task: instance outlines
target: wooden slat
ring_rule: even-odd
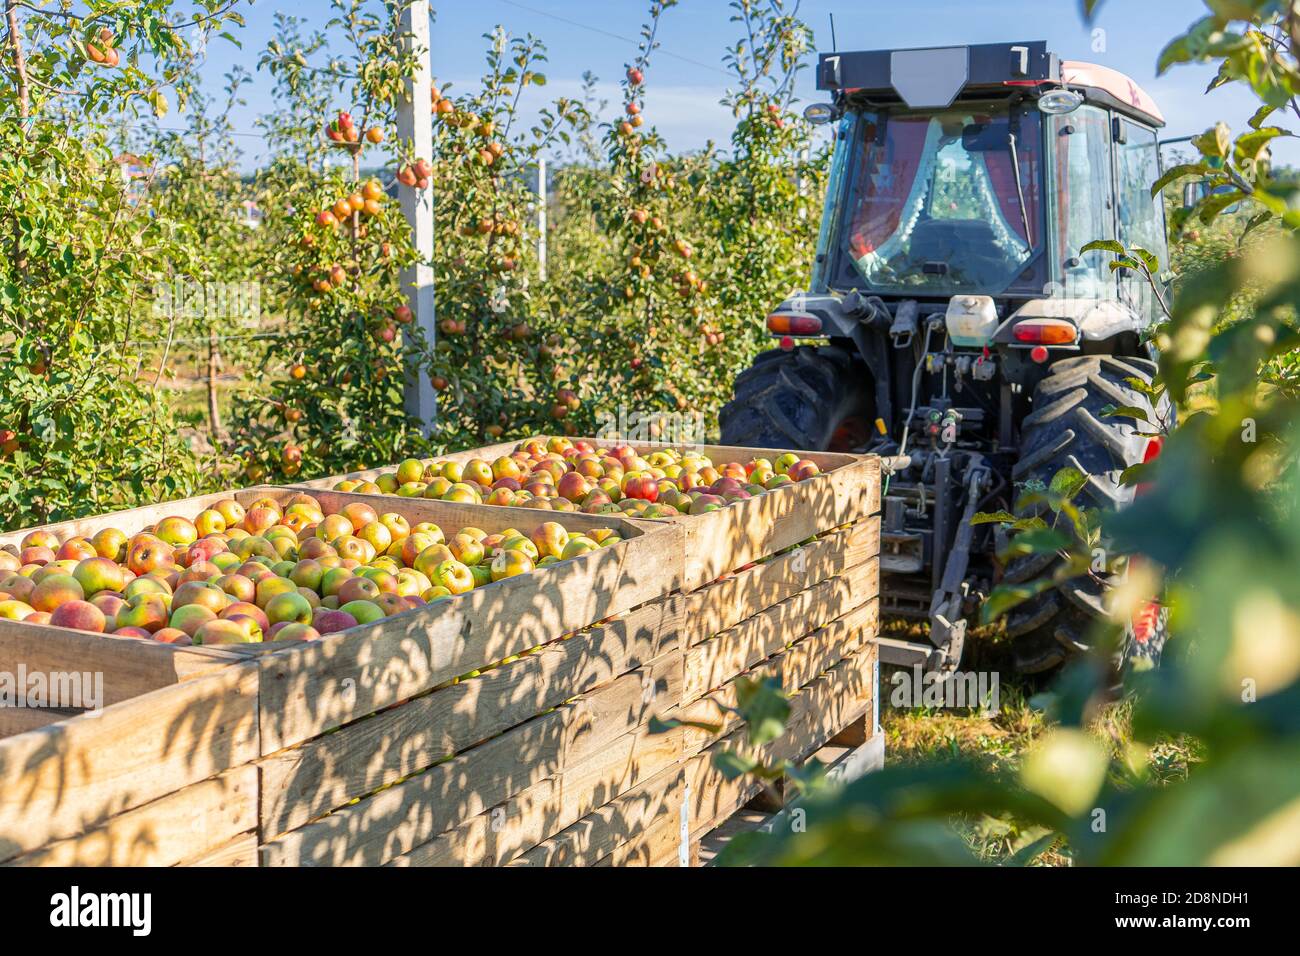
[[[0,619],[0,670],[15,675],[20,667],[29,675],[40,673],[47,678],[59,674],[97,675],[103,698],[99,703],[102,708],[216,670],[238,660],[236,656],[206,653],[161,643]],[[78,705],[83,708],[91,705],[87,702]],[[71,706],[71,702],[59,702],[64,706]]]
[[[429,694],[293,748],[276,753],[261,761],[263,788],[261,822],[264,837],[289,831],[328,811],[422,769],[442,758],[464,750],[678,648],[681,596],[673,595],[642,607],[609,624],[586,631],[475,678]]]
[[[222,847],[242,832],[256,827],[257,799],[257,771],[252,765],[246,765],[181,789],[135,809],[124,812],[82,836],[58,841],[7,862],[13,866],[170,866]]]
[[[669,520],[681,524],[685,531],[683,590],[693,591],[727,573],[811,537],[878,511],[879,487],[879,459],[872,457],[782,488],[774,492],[739,501],[717,511]]]
[[[58,840],[77,836],[108,821],[112,817],[254,759],[259,749],[257,730],[258,672],[251,665],[231,665],[218,671],[111,706],[98,715],[87,714],[0,741],[0,861]]]
[[[583,760],[648,721],[651,715],[669,710],[680,695],[682,670],[681,651],[674,651],[593,692],[374,795],[267,843],[263,848],[263,865],[379,865],[425,842],[537,782]]]
[[[792,697],[792,710],[785,734],[756,751],[746,742],[744,728],[734,730],[727,736],[684,761],[684,778],[689,788],[690,831],[694,840],[706,833],[739,810],[761,790],[761,784],[747,776],[729,780],[714,766],[714,756],[725,750],[753,753],[769,765],[785,760],[799,762],[816,752],[831,738],[872,708],[874,671],[877,649],[874,643],[867,643],[835,667],[820,676]]]
[[[776,744],[776,755],[796,761],[813,752],[871,708],[874,694],[874,673],[878,650],[874,643],[866,643],[850,656],[802,688],[792,699],[791,726],[797,729]]]
[[[682,808],[678,805],[671,808],[671,812],[662,814],[650,823],[642,832],[618,847],[596,865],[622,867],[681,867],[679,855],[681,838],[680,817]]]
[[[863,563],[879,554],[879,516],[872,516],[793,551],[732,575],[687,595],[686,600],[684,642],[689,647],[739,623],[747,617],[782,601],[849,568]]]
[[[10,736],[35,730],[48,725],[73,718],[84,712],[83,710],[0,706],[0,739]]]
[[[510,861],[509,866],[590,866],[615,853],[622,847],[637,844],[654,825],[666,816],[675,820],[680,810],[683,780],[681,768],[675,765],[625,794],[616,798],[550,838]]]
[[[227,843],[198,857],[187,860],[179,865],[198,867],[227,867],[256,868],[259,862],[258,837],[256,830],[235,837]]]
[[[464,595],[340,634],[294,646],[262,659],[262,739],[265,753],[272,753],[419,694],[443,682],[667,595],[672,591],[679,567],[680,539],[672,528],[639,535],[587,555],[477,589]],[[479,513],[508,510],[482,506]]]
[[[791,647],[755,665],[745,676],[755,679],[777,678],[787,693],[793,692],[826,668],[852,654],[864,643],[873,641],[878,627],[878,600],[873,599],[798,641]],[[737,705],[735,680],[682,708],[682,719],[719,726],[719,731],[713,733],[698,727],[687,727],[684,747],[688,753],[694,753],[709,745],[719,737],[731,733],[740,719],[731,709]]]
[[[876,596],[878,589],[878,560],[872,559],[866,563],[803,591],[686,651],[686,680],[682,703],[692,702],[711,690],[719,687],[750,667],[778,652],[798,637],[824,626]]]
[[[681,754],[682,729],[654,735],[642,725],[561,772],[536,783],[505,802],[476,815],[447,832],[392,860],[390,865],[411,866],[498,866],[533,848],[596,809],[668,769],[677,767]]]

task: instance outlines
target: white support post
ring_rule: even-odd
[[[413,76],[408,79],[406,100],[398,104],[397,115],[398,140],[411,143],[413,158],[432,161],[430,22],[429,0],[411,0],[403,13],[402,28],[409,48],[416,55],[417,65]],[[419,260],[415,266],[402,270],[401,282],[414,315],[413,322],[421,328],[431,347],[436,335],[434,286],[432,266],[434,247],[433,187],[422,191],[399,184],[400,206],[412,232],[412,238]],[[422,422],[427,434],[436,420],[436,394],[428,374],[408,367],[405,386],[405,406],[408,413]]]
[[[547,278],[547,214],[548,196],[547,173],[547,159],[543,156],[538,159],[538,214],[537,218],[538,234],[538,246],[539,280],[545,282]]]

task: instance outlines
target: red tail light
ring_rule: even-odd
[[[1013,329],[1013,336],[1017,342],[1038,345],[1072,345],[1077,339],[1077,330],[1073,324],[1062,320],[1032,320],[1019,322]]]
[[[1159,457],[1163,450],[1164,436],[1156,436],[1149,439],[1142,460],[1143,464],[1149,463]]]
[[[767,321],[767,327],[772,334],[783,335],[816,335],[822,332],[822,321],[815,316],[804,314],[782,313],[776,313],[768,316]]]

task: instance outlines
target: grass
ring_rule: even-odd
[[[890,705],[892,667],[881,669],[881,723],[888,763],[908,765],[958,758],[967,759],[989,771],[1016,773],[1025,755],[1052,727],[1044,713],[1031,704],[1034,696],[1050,686],[1047,681],[1016,676],[1007,656],[1008,644],[995,629],[977,629],[968,639],[963,670],[996,672],[999,677],[999,707],[993,713],[974,708],[896,707]],[[1044,834],[1010,819],[962,818],[953,821],[975,855],[986,863],[1006,863],[1020,850]],[[1165,739],[1158,742],[1144,753],[1145,771],[1159,784],[1184,780],[1203,756],[1197,741]],[[1104,706],[1089,722],[1086,729],[1105,743],[1113,757],[1132,762],[1134,749],[1131,728],[1132,700],[1125,699]],[[1059,841],[1034,858],[1033,865],[1070,866],[1069,848]],[[882,628],[887,633],[904,634],[913,640],[924,640],[924,627],[891,621]]]

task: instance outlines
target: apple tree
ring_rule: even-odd
[[[61,6],[5,0],[0,95],[0,258],[0,377],[7,385],[0,396],[0,521],[12,526],[70,517],[185,494],[199,482],[194,454],[180,433],[134,340],[149,312],[154,281],[165,274],[177,248],[171,222],[151,210],[149,188],[155,169],[148,161],[112,149],[108,121],[162,113],[185,99],[194,38],[215,37],[240,21],[233,0],[145,0],[133,4],[88,0],[73,14]]]
[[[263,306],[279,316],[283,333],[255,376],[256,387],[240,399],[236,412],[240,429],[232,436],[250,481],[328,474],[390,461],[424,445],[422,426],[402,406],[406,371],[426,374],[431,348],[410,320],[398,274],[415,259],[408,226],[392,196],[396,190],[429,188],[430,158],[409,156],[409,146],[394,139],[395,115],[415,63],[401,25],[406,3],[398,1],[333,0],[333,15],[319,32],[303,37],[298,21],[281,20],[286,29],[268,44],[259,64],[273,76],[280,112],[267,123],[275,158],[258,179],[258,203],[264,215],[259,265],[263,278]],[[390,160],[399,167],[395,177],[387,170]]]

